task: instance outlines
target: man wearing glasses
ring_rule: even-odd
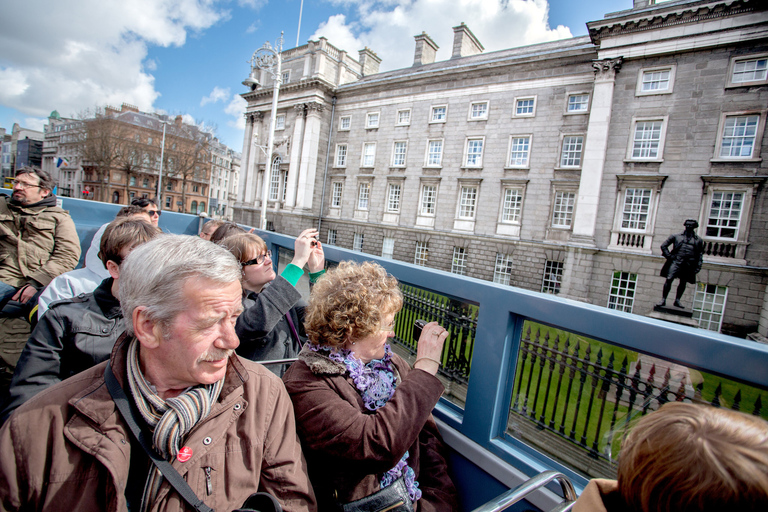
[[[156,228],[158,225],[160,216],[163,212],[159,209],[158,205],[154,199],[146,198],[139,198],[132,200],[131,205],[139,206],[145,210],[150,216],[151,222]]]
[[[36,296],[56,276],[74,269],[79,260],[81,249],[75,226],[68,212],[56,206],[56,198],[52,191],[55,184],[49,174],[37,168],[25,167],[17,172],[13,185],[12,197],[0,196],[0,309],[5,309],[0,314],[0,371],[12,371],[30,332],[29,319],[17,317],[28,313],[36,303]],[[16,305],[14,312],[10,312],[11,305]]]

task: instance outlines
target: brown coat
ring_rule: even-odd
[[[380,476],[396,465],[405,452],[409,450],[409,464],[413,469],[423,494],[416,507],[423,512],[458,510],[457,493],[448,473],[445,447],[431,414],[444,389],[438,378],[420,370],[414,370],[399,356],[393,354],[393,361],[399,374],[399,383],[391,400],[384,406],[374,411],[367,410],[358,391],[349,377],[344,366],[305,348],[283,378],[294,405],[299,434],[307,459],[311,480],[318,498],[319,511],[333,510],[335,494],[340,502],[349,502],[378,491]]]
[[[131,457],[130,433],[117,411],[104,382],[105,361],[40,393],[20,407],[0,429],[0,510],[43,510],[126,511],[125,489]],[[173,466],[207,505],[218,511],[230,511],[240,507],[250,493],[267,490],[279,499],[286,511],[315,511],[316,507],[296,432],[291,403],[280,380],[260,365],[232,355],[220,397],[208,416],[187,435],[183,444],[193,450],[193,457],[186,462],[172,461]],[[151,511],[178,511],[191,509],[164,480]],[[128,389],[125,373],[126,336],[116,343],[111,359],[115,373],[124,389]]]

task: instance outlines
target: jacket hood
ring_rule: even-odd
[[[298,356],[298,360],[303,361],[309,367],[313,374],[318,375],[344,375],[347,371],[346,365],[332,360],[321,353],[312,350],[305,344]]]
[[[95,273],[102,280],[111,277],[98,255],[100,248],[100,242],[104,232],[109,223],[104,223],[94,235],[89,248],[86,253],[84,265],[85,267]]]

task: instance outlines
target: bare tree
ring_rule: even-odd
[[[98,185],[95,187],[98,195],[95,199],[99,201],[107,201],[108,185],[110,170],[117,168],[125,161],[126,143],[130,134],[130,130],[127,126],[100,108],[93,117],[83,120],[84,126],[84,140],[78,145],[78,149],[84,169],[92,173]]]
[[[181,181],[181,198],[183,209],[186,209],[187,185],[190,181],[204,181],[207,176],[207,171],[210,167],[210,135],[195,128],[182,127],[177,134],[166,136],[166,148],[163,165],[165,170],[163,178],[163,190],[167,190],[166,186],[169,181],[175,179]],[[174,149],[168,150],[169,147]]]

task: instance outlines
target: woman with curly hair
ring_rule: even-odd
[[[309,340],[283,378],[294,405],[299,433],[320,510],[364,511],[364,502],[381,499],[381,509],[397,511],[455,511],[458,506],[456,490],[447,472],[446,450],[431,414],[444,389],[436,376],[440,363],[440,355],[448,332],[435,322],[426,325],[419,339],[416,360],[413,367],[391,351],[388,340],[393,335],[394,319],[403,302],[396,279],[375,263],[344,262],[318,280],[310,296],[305,325]]]

